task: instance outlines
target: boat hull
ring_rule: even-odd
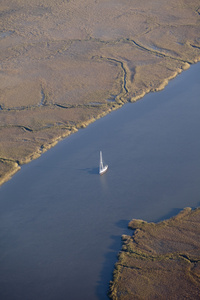
[[[107,165],[104,167],[100,170],[99,169],[99,174],[102,175],[108,170],[108,165]]]

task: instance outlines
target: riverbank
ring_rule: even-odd
[[[177,215],[177,216],[159,223],[150,223],[140,220],[132,220],[129,224],[129,228],[134,230],[133,236],[124,235],[122,239],[124,243],[115,267],[113,283],[111,281],[110,292],[110,298],[114,300],[121,299],[177,299],[198,299],[199,295],[200,281],[200,242],[199,238],[200,232],[200,209],[191,210],[191,208],[186,208]]]
[[[199,21],[200,10],[198,1],[161,1],[159,5],[153,1],[137,1],[133,3],[121,1],[115,3],[111,1],[75,1],[38,1],[34,0],[27,4],[25,0],[16,3],[4,0],[1,9],[2,30],[0,34],[1,63],[0,86],[1,91],[0,106],[0,138],[1,142],[0,153],[0,184],[9,179],[23,164],[31,161],[53,146],[60,140],[81,128],[85,127],[90,123],[129,102],[133,102],[141,98],[147,93],[157,91],[164,88],[169,81],[192,64],[200,60]]]

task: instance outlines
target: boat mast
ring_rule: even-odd
[[[102,151],[100,151],[100,164],[99,166],[100,172],[103,168],[103,164],[102,155]]]
[[[104,166],[103,164],[102,151],[100,151],[100,156],[99,171],[100,176],[101,175],[107,171],[108,167],[108,165],[106,165]]]

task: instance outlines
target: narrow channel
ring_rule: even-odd
[[[8,182],[0,188],[0,299],[9,300],[41,300],[46,299],[50,300],[109,299],[106,295],[117,255],[121,247],[121,235],[129,232],[127,226],[132,217],[155,222],[176,215],[184,206],[196,207],[200,205],[200,90],[199,82],[200,64],[196,64],[173,80],[163,91],[146,95],[143,99],[133,104],[128,104],[72,135],[44,154],[38,159],[26,165]],[[102,150],[104,159],[109,166],[109,171],[102,176],[98,176],[99,151]]]

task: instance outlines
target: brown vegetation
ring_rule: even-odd
[[[129,227],[135,231],[133,236],[123,236],[123,245],[114,273],[114,278],[110,288],[110,296],[112,300],[153,299],[199,299],[200,287],[200,208],[193,211],[189,208],[186,208],[175,217],[157,224],[153,223],[149,223],[139,220],[133,220],[129,223]]]
[[[30,1],[20,0],[2,0],[0,10],[1,20],[0,43],[1,62],[0,83],[0,133],[1,183],[8,178],[6,174],[13,172],[14,165],[18,169],[19,165],[36,157],[46,149],[62,138],[129,101],[135,101],[151,91],[156,91],[163,88],[171,78],[200,59],[200,42],[199,38],[200,22],[199,0],[156,1],[138,0],[131,1],[127,0],[108,1],[108,0],[85,1],[75,0],[34,0]]]

